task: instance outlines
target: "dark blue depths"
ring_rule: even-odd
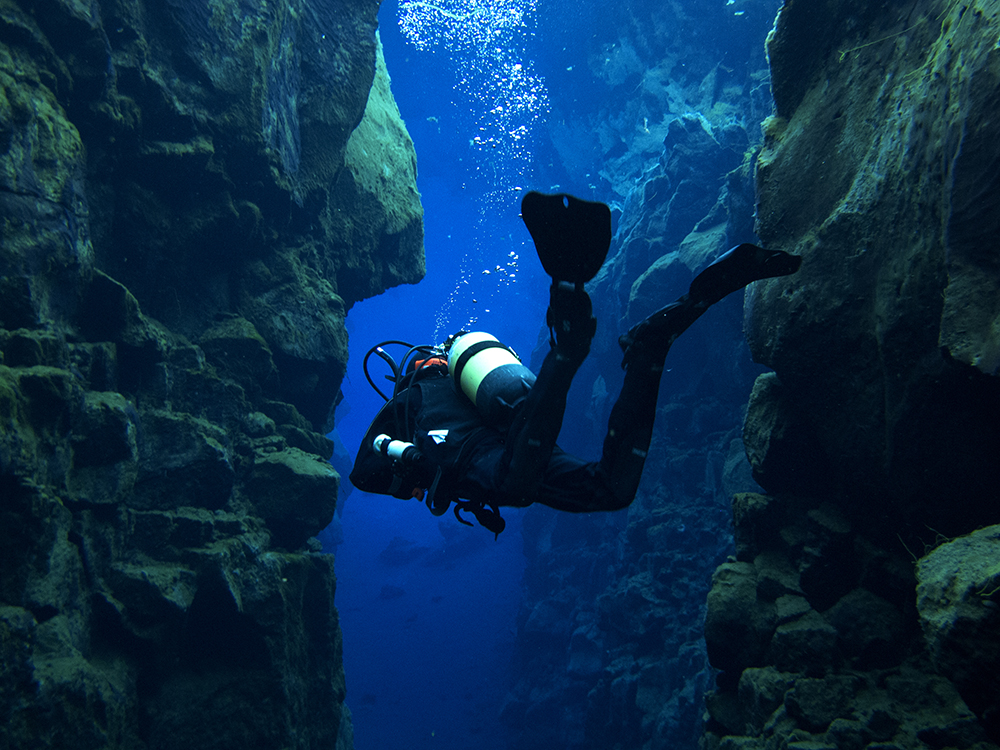
[[[668,747],[696,747],[703,707],[702,693],[713,684],[700,631],[711,570],[731,551],[729,495],[753,487],[738,438],[747,395],[757,372],[743,343],[741,294],[717,306],[677,342],[666,363],[654,443],[638,499],[626,513],[569,516],[545,508],[505,509],[508,527],[496,543],[484,529],[460,527],[450,515],[438,520],[418,503],[352,493],[343,506],[340,528],[326,536],[337,548],[338,599],[356,741],[358,748],[632,748],[652,740]],[[337,424],[347,462],[380,402],[364,380],[359,361],[370,346],[389,337],[430,344],[463,326],[490,331],[537,366],[546,346],[543,326],[548,286],[517,213],[521,188],[569,192],[612,205],[616,233],[606,270],[590,287],[600,325],[591,356],[574,381],[560,444],[584,457],[596,457],[621,378],[617,335],[685,290],[694,272],[731,244],[752,239],[753,192],[748,171],[738,172],[746,150],[760,139],[759,121],[771,111],[762,45],[778,4],[737,0],[661,8],[662,3],[539,3],[513,46],[545,81],[548,111],[525,115],[531,130],[524,140],[484,148],[474,139],[494,137],[494,125],[467,85],[494,72],[471,47],[418,49],[399,31],[396,4],[382,4],[380,33],[396,99],[416,146],[425,222],[428,276],[416,287],[397,288],[354,307],[348,317],[352,355]],[[696,241],[683,262],[673,255],[688,236]],[[635,283],[660,257],[668,259]]]

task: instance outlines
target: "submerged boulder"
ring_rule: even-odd
[[[995,734],[1000,734],[1000,601],[1000,526],[991,526],[942,544],[917,562],[917,606],[924,635],[936,668],[955,684],[969,706],[981,716]]]
[[[327,461],[292,446],[279,451],[258,453],[255,457],[254,465],[247,482],[246,488],[258,514],[262,517],[272,532],[274,545],[295,550],[328,525],[332,519],[336,506],[339,475]]]
[[[757,580],[753,564],[733,562],[723,564],[716,569],[708,599],[705,627],[709,658],[717,668],[737,674],[749,667],[761,666],[768,644],[775,632],[775,609],[773,604],[757,600]]]

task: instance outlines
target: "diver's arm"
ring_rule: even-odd
[[[593,317],[591,300],[582,285],[553,283],[550,293],[550,305],[547,312],[547,322],[552,333],[551,348],[546,356],[534,385],[516,411],[506,439],[507,446],[504,457],[507,467],[501,490],[507,503],[519,506],[530,504],[541,482],[561,428],[565,410],[567,393],[575,374],[589,352],[590,344],[596,330],[596,321]]]

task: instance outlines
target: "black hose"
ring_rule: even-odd
[[[396,340],[387,340],[375,345],[368,350],[363,360],[363,371],[367,380],[371,386],[385,401],[389,401],[390,397],[385,395],[374,382],[370,375],[368,368],[368,362],[372,354],[376,354],[388,364],[392,372],[392,376],[388,378],[398,385],[400,379],[401,373],[394,359],[386,352],[381,348],[388,345],[400,345],[408,347],[407,357],[414,348],[413,345],[407,342]]]

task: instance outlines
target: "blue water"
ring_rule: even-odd
[[[435,344],[460,328],[490,331],[528,359],[542,337],[548,283],[517,213],[523,191],[569,192],[584,198],[607,200],[613,195],[600,174],[602,148],[594,134],[574,123],[575,114],[603,111],[618,118],[617,103],[600,100],[610,90],[594,78],[620,76],[627,96],[638,73],[618,35],[637,22],[631,14],[642,2],[538,0],[441,0],[437,2],[385,1],[380,10],[380,33],[395,98],[415,144],[424,214],[427,277],[417,285],[397,288],[354,306],[347,317],[351,353],[337,430],[352,459],[369,422],[383,402],[368,386],[360,360],[371,346],[386,339]],[[503,509],[508,528],[497,541],[482,528],[460,526],[450,514],[437,519],[421,504],[354,492],[344,504],[336,565],[349,706],[353,714],[356,747],[360,750],[446,748],[450,750],[499,750],[508,746],[499,718],[507,688],[523,568],[520,531],[521,510]],[[733,33],[729,48],[738,57],[750,56],[741,46],[761,46],[773,7],[756,19],[759,34],[744,34],[741,27],[705,26],[705,38]],[[735,2],[714,0],[710,7],[742,24]],[[607,50],[604,63],[621,69],[596,71],[594,50]],[[696,15],[710,3],[684,3],[684,12]],[[388,372],[372,359],[375,379]],[[640,128],[641,111],[629,113]]]
[[[357,749],[362,750],[435,748],[492,750],[506,747],[498,718],[506,688],[523,567],[518,511],[504,510],[508,528],[496,542],[487,530],[462,526],[450,515],[435,519],[423,504],[354,492],[345,503],[342,518],[343,541],[337,549],[338,605],[344,637],[344,660]],[[366,383],[360,360],[371,346],[387,338],[434,344],[461,327],[489,330],[527,357],[537,342],[547,303],[547,283],[519,215],[520,187],[530,185],[530,164],[505,148],[485,151],[468,142],[481,132],[475,116],[482,105],[455,87],[461,74],[451,52],[420,52],[399,33],[396,3],[385,2],[380,11],[381,35],[393,90],[418,154],[418,184],[424,207],[427,276],[419,285],[396,288],[352,308],[347,320],[352,346],[338,431],[352,458],[370,420],[382,402]],[[379,379],[388,371],[373,357],[373,375]]]

